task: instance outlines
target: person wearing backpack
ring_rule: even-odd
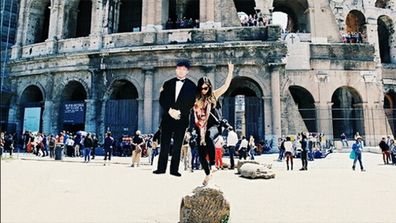
[[[356,163],[357,159],[359,162],[361,171],[364,172],[365,170],[362,163],[362,152],[363,148],[362,139],[359,135],[357,138],[356,136],[356,140],[355,142],[352,146],[352,150],[355,154],[355,157],[353,163],[352,169],[355,170]]]

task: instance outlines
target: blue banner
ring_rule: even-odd
[[[82,102],[71,102],[69,103],[65,103],[64,106],[63,123],[72,124],[83,124],[85,121],[85,104]]]
[[[41,107],[26,107],[24,110],[24,119],[23,132],[27,131],[34,132],[38,132],[40,129],[41,109]]]

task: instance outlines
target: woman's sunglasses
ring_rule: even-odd
[[[208,90],[210,88],[206,87],[202,87],[202,90]]]

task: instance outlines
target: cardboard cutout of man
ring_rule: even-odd
[[[190,80],[186,78],[191,64],[186,60],[180,60],[176,66],[176,77],[166,81],[161,89],[159,101],[164,112],[162,117],[161,126],[161,146],[157,170],[153,171],[154,174],[162,174],[166,172],[169,151],[171,139],[173,136],[174,142],[172,152],[172,157],[170,167],[170,174],[176,176],[182,176],[178,171],[179,167],[181,148],[186,130],[189,124],[190,111],[194,104],[195,100],[196,84]]]

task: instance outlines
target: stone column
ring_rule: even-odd
[[[381,66],[380,56],[379,47],[378,31],[377,20],[376,18],[372,18],[370,17],[368,18],[367,19],[366,29],[367,33],[367,37],[366,41],[374,45],[375,47],[375,61],[379,62],[378,63],[378,66]]]
[[[146,133],[152,133],[153,131],[153,80],[153,76],[154,70],[151,66],[147,68],[143,68],[144,78],[144,112],[143,116],[144,122],[144,128],[143,132]]]
[[[91,99],[86,99],[85,102],[85,131],[92,133],[96,133],[96,113],[95,104],[95,100]]]
[[[281,115],[280,94],[280,73],[284,71],[281,65],[279,64],[272,64],[274,65],[270,65],[271,75],[271,91],[272,101],[271,99],[272,107],[272,128],[273,142],[273,148],[271,149],[277,149],[277,140],[281,135]]]
[[[53,133],[52,128],[52,123],[56,122],[56,120],[53,120],[53,101],[51,100],[46,100],[44,103],[44,108],[43,115],[42,120],[43,118],[43,132],[49,134]]]
[[[60,4],[59,0],[54,0],[52,5],[50,7],[50,15],[49,28],[48,39],[45,41],[47,46],[49,50],[49,54],[56,54],[58,51],[58,26],[57,22],[59,15],[59,7],[61,3]]]
[[[153,31],[162,30],[163,26],[168,18],[169,3],[168,0],[143,0],[142,5],[142,31]]]
[[[219,27],[221,26],[221,22],[215,22],[215,11],[216,9],[215,4],[215,0],[200,0],[200,28],[214,28]]]
[[[22,120],[18,120],[18,117],[21,117],[18,114],[18,107],[20,110],[20,105],[16,103],[11,103],[10,106],[8,113],[8,123],[15,123],[16,125],[16,132],[21,132],[22,130],[22,124],[23,118]],[[19,112],[20,114],[20,111]]]
[[[103,0],[99,0],[95,1],[92,1],[91,22],[90,46],[93,49],[101,49],[103,44],[103,33],[102,35],[103,29],[103,23],[105,12],[104,14],[105,7],[103,7]]]
[[[22,40],[24,31],[25,23],[24,25],[25,17],[25,10],[26,1],[28,0],[20,0],[20,7],[18,20],[18,24],[16,36],[16,41],[14,46],[12,46],[11,57],[12,59],[16,59],[21,57],[22,55]]]

